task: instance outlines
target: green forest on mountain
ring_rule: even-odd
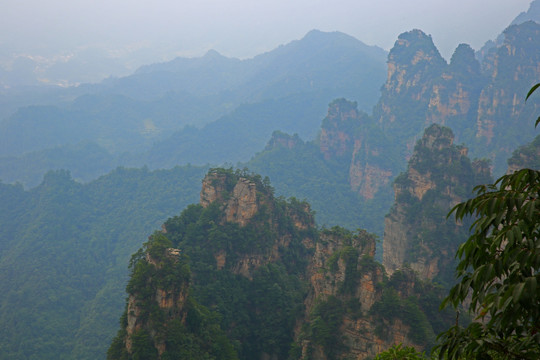
[[[514,23],[478,54],[467,44],[459,44],[449,62],[441,57],[430,36],[417,29],[401,34],[389,53],[341,33],[310,32],[303,38],[254,58],[240,61],[211,51],[201,58],[175,60],[143,67],[130,76],[72,88],[0,94],[0,275],[0,358],[27,359],[150,359],[154,358],[239,359],[342,359],[385,350],[423,358],[437,343],[437,335],[450,328],[441,339],[449,341],[438,350],[459,358],[481,351],[492,358],[535,358],[538,353],[538,259],[536,251],[536,172],[540,167],[540,138],[531,129],[540,111],[536,92],[525,102],[526,93],[540,76],[540,25],[533,21]],[[478,240],[496,224],[502,224],[501,239],[529,239],[530,255],[517,251],[509,261],[514,264],[526,263],[533,272],[509,278],[496,299],[484,292],[473,294],[473,310],[493,316],[483,328],[461,309],[457,328],[455,308],[438,309],[451,288],[447,303],[459,307],[471,282],[516,274],[476,263],[470,245],[460,245],[470,234],[466,214],[494,217],[496,223],[477,223],[472,234]],[[257,199],[265,204],[246,225],[224,220],[224,203],[201,204],[201,183],[210,170],[228,178],[222,201],[232,199],[235,183],[245,178],[256,185]],[[128,318],[126,294],[148,300],[142,307],[142,326],[127,351]],[[156,290],[185,289],[184,307],[164,315],[152,300]],[[472,192],[473,187],[525,167],[532,172],[503,178],[494,186]],[[387,259],[382,252],[397,230],[403,246]],[[503,197],[485,204],[465,201],[475,195],[488,196],[492,190]],[[378,346],[378,350],[342,335],[356,332]],[[497,314],[501,307],[525,316],[517,322]],[[529,197],[507,199],[505,189],[514,187]],[[516,207],[517,222],[505,223],[498,214],[513,215]],[[458,224],[446,214],[459,202],[467,205],[455,208]],[[220,251],[226,254],[225,266],[217,265]],[[178,258],[170,257],[170,248],[181,250]],[[402,259],[394,270],[386,265]],[[462,340],[468,336],[479,345]]]

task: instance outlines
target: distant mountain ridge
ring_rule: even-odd
[[[168,73],[180,89],[200,96],[224,91],[245,93],[246,89],[239,89],[240,84],[245,86],[252,98],[247,98],[252,101],[268,92],[265,88],[280,88],[280,96],[296,92],[300,89],[307,90],[314,88],[336,87],[340,80],[349,83],[356,80],[370,81],[371,70],[377,70],[380,61],[386,57],[386,51],[378,47],[366,45],[355,38],[340,32],[323,32],[313,29],[301,39],[290,42],[266,53],[244,60],[226,57],[213,50],[198,58],[177,58],[169,62],[149,65],[141,67],[131,76],[114,81],[111,85],[155,73]],[[341,75],[328,67],[332,63],[351,67],[345,74]],[[331,71],[341,78],[330,80],[324,72]],[[287,82],[287,89],[278,84]],[[211,83],[204,83],[205,79],[211,79]]]
[[[515,25],[519,25],[525,22],[529,21],[533,21],[540,24],[540,0],[533,0],[530,4],[529,9],[525,12],[520,13],[508,26]],[[484,57],[488,55],[491,50],[503,44],[504,39],[504,35],[501,33],[495,40],[489,40],[475,53],[479,61],[482,61]]]
[[[121,310],[123,280],[129,256],[144,240],[140,237],[159,226],[161,220],[192,202],[200,183],[203,168],[186,167],[158,171],[118,169],[88,184],[81,184],[72,180],[66,171],[50,172],[39,187],[25,191],[22,186],[0,184],[2,212],[0,231],[1,249],[0,269],[13,276],[6,277],[0,302],[3,327],[1,338],[10,346],[0,346],[6,357],[28,358],[33,355],[57,359],[59,353],[76,358],[94,359],[96,353],[101,354],[116,325],[116,316]],[[506,45],[497,49],[493,63],[506,66],[492,68],[481,79],[481,87],[473,86],[472,79],[479,74],[479,65],[468,46],[459,46],[449,64],[439,58],[438,51],[431,46],[429,36],[418,30],[399,36],[389,67],[391,71],[376,117],[363,113],[354,102],[341,99],[332,102],[318,138],[304,143],[298,136],[275,133],[265,149],[250,162],[263,176],[271,173],[276,193],[304,197],[314,193],[313,208],[321,211],[330,226],[345,219],[349,228],[364,227],[369,219],[383,217],[393,200],[388,198],[391,179],[404,169],[408,153],[414,155],[414,145],[426,126],[436,121],[452,128],[459,140],[472,139],[477,147],[490,134],[491,144],[484,151],[505,150],[496,156],[504,160],[504,153],[533,134],[522,130],[532,122],[522,102],[528,83],[537,77],[538,51],[538,25],[530,22],[508,28]],[[391,320],[403,331],[400,338],[410,335],[423,342],[430,342],[435,331],[426,326],[423,332],[411,332],[398,324],[419,320],[425,324],[434,317],[416,312],[425,298],[405,292],[415,280],[402,273],[378,304],[381,336]],[[324,263],[336,270],[325,273],[338,284],[352,267],[345,264],[367,265],[379,279],[382,273],[345,250],[346,242],[337,242],[339,249],[332,258],[325,258]],[[306,334],[320,353],[325,351],[317,346],[317,325],[327,320],[324,315],[334,302],[328,300],[318,311],[314,307]],[[212,132],[216,137],[205,136],[204,129],[185,129],[184,135],[193,130],[208,148],[214,146],[220,132],[227,139],[227,121],[214,121]],[[247,111],[250,106],[264,113],[264,104],[283,104],[293,96],[242,106],[237,111],[247,123],[235,122],[250,136],[247,125],[254,112]],[[363,323],[355,320],[355,303],[348,311],[347,329],[364,329]],[[90,94],[69,105],[75,108],[92,109],[94,96]],[[406,297],[414,295],[408,303],[395,306],[397,293]],[[98,96],[108,107],[115,104],[104,93]],[[409,314],[404,310],[415,310],[416,317],[400,320],[400,316]],[[152,131],[152,122],[143,122],[145,134]],[[220,233],[214,232],[211,239],[228,241]],[[338,287],[333,287],[335,297],[344,304]],[[146,115],[137,108],[127,108],[137,116]],[[245,138],[229,137],[241,146]],[[283,109],[266,112],[269,119]],[[56,130],[44,127],[39,136]],[[537,113],[534,104],[528,103],[530,113]],[[360,208],[360,199],[365,200],[364,212]],[[41,107],[33,107],[33,111],[39,115]],[[339,213],[348,214],[334,222]],[[59,120],[70,122],[72,118],[67,116]],[[180,156],[173,161],[189,161]],[[533,148],[522,154],[536,153]],[[174,147],[176,137],[169,143]],[[483,110],[480,120],[478,108]],[[104,308],[111,312],[104,316]]]
[[[167,63],[150,65],[142,68],[132,75],[116,79],[109,79],[99,84],[88,84],[51,94],[48,105],[33,105],[19,108],[15,113],[0,122],[0,166],[10,172],[9,181],[21,180],[17,174],[24,173],[25,161],[13,159],[29,152],[38,152],[48,149],[92,142],[113,155],[109,163],[142,165],[140,154],[150,149],[154,143],[176,140],[171,136],[187,126],[200,127],[225,117],[234,134],[236,127],[246,128],[256,136],[254,146],[231,153],[221,151],[222,158],[191,158],[185,153],[179,155],[185,163],[199,163],[246,160],[256,149],[262,148],[273,130],[289,125],[283,130],[301,133],[304,137],[313,137],[326,104],[336,97],[345,96],[358,99],[360,107],[368,112],[377,100],[380,86],[384,81],[386,52],[379,48],[366,45],[354,38],[339,32],[327,33],[313,30],[303,38],[251,59],[243,60],[227,58],[213,51],[200,58],[187,59],[179,58]],[[285,114],[267,111],[268,103],[276,102],[295,103],[296,109]],[[128,153],[140,162],[123,162],[116,157]],[[259,131],[260,124],[249,123],[265,116],[265,131]],[[227,132],[221,132],[220,143],[227,143]],[[298,114],[306,113],[306,121],[296,122]],[[148,166],[159,162],[148,155]],[[160,163],[160,166],[172,166],[169,161]],[[9,168],[1,165],[6,160],[10,163]],[[234,119],[241,112],[242,119]],[[61,163],[60,158],[50,162]],[[319,109],[320,114],[314,113],[313,109]],[[39,179],[33,181],[32,185],[39,183]],[[44,95],[40,101],[47,102]],[[44,156],[36,153],[37,158]]]

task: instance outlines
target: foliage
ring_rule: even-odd
[[[284,147],[275,147],[256,154],[246,165],[252,170],[269,177],[278,195],[307,200],[315,211],[317,222],[322,225],[337,225],[352,229],[357,229],[359,225],[363,228],[382,236],[384,215],[391,203],[393,198],[391,187],[387,186],[380,192],[376,194],[374,199],[366,200],[353,191],[349,182],[350,160],[342,159],[325,159],[317,141],[303,143],[298,143],[291,149]],[[383,162],[389,158],[386,153],[380,156]],[[379,143],[377,139],[372,142]]]
[[[244,170],[222,169],[210,169],[209,174],[216,174],[215,181],[225,185],[225,190],[228,194],[241,178],[248,178],[257,185],[259,212],[244,226],[226,221],[221,202],[217,200],[204,208],[200,205],[190,205],[178,216],[172,217],[165,222],[166,235],[174,247],[182,250],[190,259],[193,298],[203,306],[220,314],[219,325],[226,331],[228,339],[235,345],[239,358],[244,359],[260,358],[264,353],[285,359],[293,339],[295,322],[303,312],[303,302],[307,289],[300,276],[305,272],[309,252],[301,242],[306,236],[315,238],[317,234],[308,203],[294,199],[273,198],[273,190],[268,180]],[[244,275],[239,275],[238,265],[252,259],[266,258],[279,238],[287,239],[288,246],[277,246],[277,258],[273,262],[247,267],[243,270]],[[307,228],[298,230],[292,219],[302,220]],[[217,257],[222,257],[223,262],[218,264]]]
[[[471,163],[462,146],[453,145],[454,136],[451,129],[434,124],[425,130],[423,137],[417,142],[407,170],[396,178],[395,183],[397,197],[388,217],[396,219],[403,226],[408,242],[405,252],[404,260],[409,263],[416,263],[421,259],[428,261],[435,258],[439,258],[438,273],[434,280],[445,285],[449,288],[453,282],[453,260],[446,255],[456,251],[459,244],[467,238],[467,226],[459,226],[446,218],[448,211],[459,199],[465,199],[469,197],[473,188],[477,184],[491,180],[490,176],[483,172],[479,162]],[[418,173],[422,174],[425,184],[415,180]],[[419,189],[425,191],[421,196],[417,193]]]
[[[498,354],[504,358],[514,358],[537,359],[540,355],[540,285],[540,248],[539,244],[540,230],[538,223],[540,216],[540,172],[528,168],[503,176],[493,184],[479,186],[475,189],[477,197],[459,204],[452,210],[458,221],[469,215],[475,217],[470,238],[458,248],[457,256],[460,260],[457,269],[457,275],[460,280],[451,290],[443,305],[450,304],[455,307],[471,296],[470,311],[477,316],[477,320],[464,329],[457,324],[441,335],[441,354],[447,354],[451,359],[474,354],[483,354],[489,358],[492,354]]]
[[[525,168],[500,177],[492,184],[475,187],[476,197],[455,206],[451,211],[459,222],[468,215],[475,218],[468,241],[460,246],[456,255],[460,260],[456,270],[459,283],[454,286],[441,306],[451,305],[455,308],[466,301],[470,301],[469,312],[476,316],[475,321],[464,328],[457,323],[441,335],[440,356],[452,359],[474,355],[489,359],[494,358],[508,359],[512,358],[535,359],[540,357],[540,275],[540,228],[539,224],[540,202],[540,171]],[[528,91],[527,100],[540,85],[536,84]]]
[[[409,268],[396,272],[383,284],[382,295],[381,299],[374,304],[370,310],[376,325],[375,331],[378,336],[384,339],[388,337],[390,326],[396,318],[409,327],[408,337],[417,345],[421,345],[428,351],[435,343],[436,334],[449,326],[454,319],[451,311],[439,311],[439,307],[444,291],[441,287],[428,282],[422,282]]]
[[[0,322],[4,325],[0,330],[0,358],[21,359],[31,358],[52,359],[89,359],[104,358],[106,350],[118,328],[117,320],[124,308],[125,288],[128,277],[128,264],[130,256],[165,219],[190,203],[197,201],[200,183],[206,169],[187,166],[161,171],[119,168],[107,175],[87,184],[80,184],[74,181],[66,171],[56,171],[48,173],[41,185],[31,190],[25,190],[19,185],[0,184],[0,273],[7,275],[0,278]]]
[[[309,326],[307,331],[308,337],[314,345],[321,346],[328,360],[332,360],[337,359],[339,354],[346,348],[340,335],[339,328],[342,322],[346,308],[340,299],[334,296],[329,296],[326,300],[320,301],[314,307],[310,316]]]
[[[419,353],[414,347],[410,347],[406,346],[405,347],[401,344],[396,345],[385,351],[378,354],[373,360],[423,360],[427,359],[424,353]]]
[[[233,360],[238,358],[234,348],[219,325],[220,317],[198,303],[190,294],[188,289],[191,274],[187,264],[188,258],[184,255],[171,255],[170,250],[171,242],[162,232],[155,232],[138,252],[134,254],[130,263],[131,277],[126,289],[137,308],[136,314],[129,314],[137,317],[136,323],[141,327],[128,336],[132,344],[129,354],[126,347],[127,334],[127,309],[121,320],[121,327],[116,338],[112,342],[106,357],[111,360],[124,359],[158,359],[157,343],[165,343],[165,351],[160,358],[165,359],[173,359],[184,358],[206,360],[214,359]],[[161,308],[156,297],[158,291],[177,295],[182,300],[175,303],[173,308]]]

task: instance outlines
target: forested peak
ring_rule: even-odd
[[[347,123],[353,120],[353,121],[357,119],[359,114],[357,106],[357,102],[349,100],[342,98],[332,101],[329,106],[327,115],[323,121],[322,126],[323,128],[336,127],[340,127],[340,124]]]
[[[362,123],[362,118],[367,118],[366,113],[359,113],[356,102],[352,102],[342,98],[335,100],[329,104],[327,116],[323,120],[319,137],[319,143],[321,152],[327,160],[333,158],[347,158],[351,156],[354,148],[354,137]]]
[[[67,170],[50,170],[44,175],[42,183],[35,189],[42,194],[48,193],[57,195],[55,194],[61,193],[65,194],[69,193],[82,186],[81,184],[76,182],[72,177],[70,172]]]
[[[537,170],[540,169],[540,134],[531,142],[516,149],[508,160],[508,174],[523,168],[528,168]]]
[[[527,21],[518,25],[512,25],[507,28],[504,32],[504,37],[505,35],[503,46],[514,45],[512,46],[523,45],[530,43],[534,43],[538,42],[538,37],[540,33],[540,26],[537,22],[531,21]]]
[[[58,182],[63,182],[61,183],[69,182],[73,181],[71,175],[71,173],[67,170],[49,170],[44,176],[42,183],[42,185],[49,185]]]
[[[216,168],[210,170],[203,180],[200,196],[200,205],[205,209],[216,212],[216,217],[221,224],[230,223],[235,223],[243,227],[249,224],[256,226],[267,224],[281,224],[292,221],[295,229],[307,229],[315,227],[313,214],[308,203],[293,198],[287,201],[281,198],[274,198],[273,190],[268,177],[262,178],[259,174],[250,173],[247,169],[239,170]]]
[[[389,54],[388,62],[395,62],[401,64],[410,64],[414,65],[422,61],[424,61],[441,66],[446,64],[446,63],[435,46],[430,35],[427,35],[422,31],[418,29],[413,30],[400,34]]]
[[[290,135],[281,131],[277,130],[272,133],[271,139],[268,142],[265,148],[265,151],[271,150],[277,148],[281,148],[292,149],[299,144],[303,144],[302,139],[295,133],[294,135]]]
[[[458,45],[451,58],[450,63],[450,68],[454,71],[458,71],[467,73],[480,74],[480,64],[475,56],[474,50],[467,44],[463,43]]]
[[[224,56],[217,51],[213,49],[210,49],[205,53],[204,58],[225,58],[225,56]]]
[[[254,194],[258,192],[260,196],[273,197],[273,190],[270,185],[268,178],[263,179],[260,175],[251,173],[246,169],[241,170],[229,168],[211,168],[202,181],[202,188],[200,198],[200,203],[204,208],[216,201],[220,202],[225,201],[240,195],[240,193],[237,194],[239,188],[251,189],[246,191]],[[241,190],[242,196],[246,196]]]
[[[437,178],[436,174],[446,177],[455,177],[456,181],[468,182],[472,182],[489,180],[489,170],[486,174],[485,167],[487,166],[483,160],[472,165],[468,157],[468,148],[462,145],[458,145],[454,144],[454,135],[451,129],[437,124],[433,124],[426,129],[421,139],[417,141],[412,155],[409,161],[408,168],[425,176]],[[471,179],[464,180],[471,174]],[[459,194],[467,197],[468,193]],[[482,176],[487,174],[487,178]],[[399,182],[397,178],[395,182]]]
[[[384,51],[377,47],[373,46],[369,46],[365,44],[361,41],[347,34],[337,31],[329,32],[325,32],[317,29],[313,29],[306,34],[300,41],[307,44],[312,44],[318,46],[330,46],[334,47],[338,44],[341,45],[345,45],[361,47],[365,47],[366,49],[371,48],[378,53],[383,53]]]
[[[112,343],[107,353],[107,359],[170,359],[179,358],[202,359],[237,359],[236,353],[217,323],[217,317],[193,298],[190,291],[191,273],[187,257],[178,249],[171,248],[172,243],[162,232],[155,232],[137,253],[133,255],[130,263],[131,277],[127,286],[128,297],[126,309],[121,319],[121,328]]]
[[[432,150],[441,150],[452,146],[454,139],[454,135],[451,129],[447,127],[441,126],[437,124],[433,124],[424,130],[424,134],[417,144],[415,148],[415,152],[418,152],[419,148],[426,148]]]
[[[490,181],[489,167],[485,161],[471,162],[467,155],[467,147],[453,144],[454,134],[450,128],[434,124],[426,129],[421,139],[417,141],[406,171],[400,174],[394,181],[395,202],[385,221],[383,248],[383,263],[388,273],[392,274],[395,270],[410,266],[423,279],[436,279],[443,284],[450,284],[452,280],[453,258],[457,247],[467,236],[467,227],[448,220],[446,216],[453,206],[469,197],[474,186]]]

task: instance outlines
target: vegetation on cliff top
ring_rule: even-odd
[[[308,251],[301,242],[305,237],[316,236],[311,213],[295,216],[307,211],[306,204],[293,199],[289,201],[274,198],[269,184],[259,176],[243,171],[228,169],[211,169],[207,178],[217,188],[223,188],[226,193],[220,195],[225,201],[232,196],[231,191],[240,179],[246,179],[256,184],[257,192],[261,192],[258,212],[245,226],[225,221],[222,201],[217,200],[206,207],[199,205],[188,206],[181,214],[166,221],[164,225],[165,233],[158,236],[167,240],[169,246],[180,249],[191,269],[190,293],[197,302],[216,313],[219,325],[225,331],[240,359],[260,358],[264,353],[286,359],[292,341],[294,325],[303,308],[302,303],[306,288],[300,277],[306,267]],[[304,228],[295,227],[293,218],[309,219]],[[273,246],[277,246],[276,258],[272,261],[267,260],[275,250]],[[176,274],[168,269],[166,277],[176,279]],[[148,248],[139,252],[136,258],[140,258],[152,248]],[[164,322],[154,321],[154,327],[167,326]],[[132,288],[134,272],[128,288],[128,293]],[[237,268],[242,263],[246,264],[246,268]],[[280,246],[278,239],[285,242]]]

